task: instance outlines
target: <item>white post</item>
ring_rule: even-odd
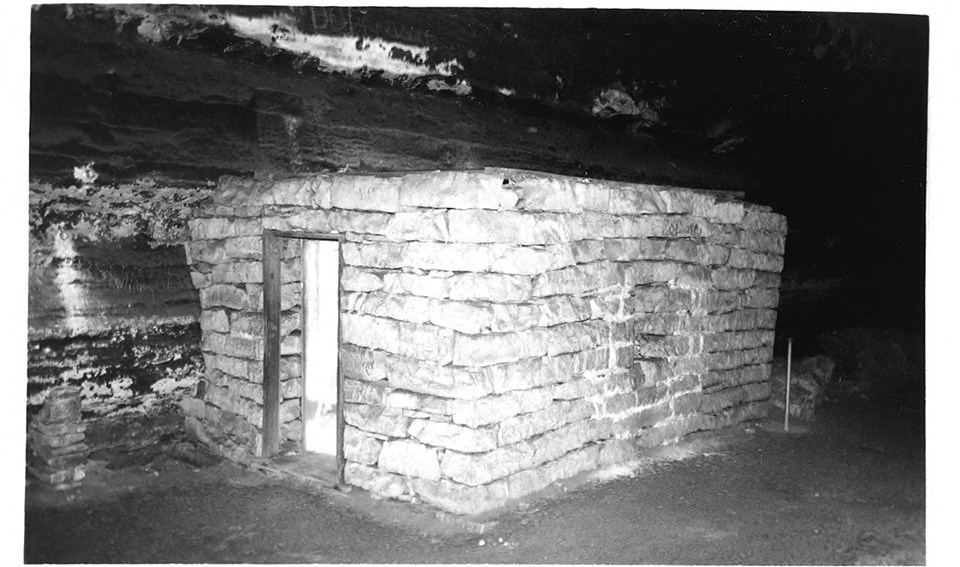
[[[788,338],[787,368],[786,377],[785,400],[784,431],[789,431],[790,399],[791,372],[792,350],[792,338]]]

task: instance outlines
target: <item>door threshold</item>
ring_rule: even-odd
[[[337,475],[336,456],[309,452],[298,452],[300,453],[284,454],[273,457],[260,465],[263,471],[309,484],[313,484],[323,488],[337,488]]]

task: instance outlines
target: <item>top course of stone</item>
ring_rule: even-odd
[[[766,212],[770,208],[741,202],[742,192],[698,190],[666,186],[589,179],[507,168],[485,168],[481,170],[382,173],[372,174],[325,174],[276,180],[259,180],[230,177],[223,177],[210,203],[214,206],[238,207],[299,206],[308,208],[361,210],[391,213],[421,208],[450,209],[475,209],[578,213],[593,212],[620,215],[665,214],[690,214],[725,224],[741,223],[747,211]]]

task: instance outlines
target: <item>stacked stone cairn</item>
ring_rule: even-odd
[[[479,514],[584,471],[635,460],[647,448],[673,442],[692,432],[715,429],[765,415],[786,230],[785,218],[765,208],[715,194],[678,188],[591,180],[516,170],[489,168],[481,171],[367,175],[326,175],[271,181],[224,178],[205,210],[190,223],[192,239],[186,246],[194,283],[200,290],[206,385],[203,395],[184,401],[187,430],[218,453],[241,462],[262,454],[263,354],[262,231],[342,234],[340,365],[343,374],[345,481],[381,496],[421,500],[454,513]],[[300,436],[300,240],[284,237],[281,273],[281,435],[285,443]]]
[[[85,475],[85,467],[89,453],[89,448],[85,441],[85,425],[81,421],[81,388],[72,386],[59,386],[50,391],[40,411],[31,421],[28,433],[28,447],[30,454],[28,461],[28,472],[43,483],[50,485],[55,489],[62,490],[79,486]]]

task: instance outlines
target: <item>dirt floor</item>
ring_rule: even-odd
[[[307,492],[226,463],[197,468],[163,454],[146,464],[125,463],[94,467],[83,487],[70,493],[52,492],[29,482],[26,495],[24,560],[28,563],[566,563],[665,564],[923,564],[925,560],[925,453],[923,412],[893,404],[848,401],[818,409],[818,419],[803,433],[783,434],[775,420],[749,423],[660,450],[633,468],[626,467],[570,481],[483,522],[459,523],[439,517],[423,506],[373,500],[361,490]]]

